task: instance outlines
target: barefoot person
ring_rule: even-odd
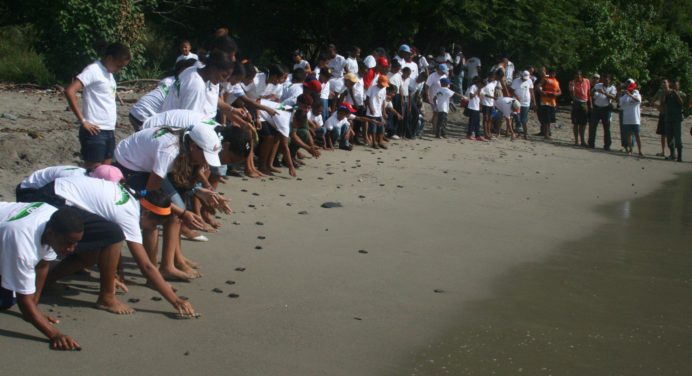
[[[82,240],[84,233],[84,224],[73,208],[57,209],[45,203],[14,203],[0,202],[0,281],[0,310],[5,310],[17,303],[24,319],[32,324],[49,339],[51,349],[62,350],[80,350],[81,348],[77,342],[54,327],[58,320],[42,313],[37,306],[48,272],[49,262],[55,260],[57,256],[66,257],[74,251],[78,242]]]
[[[129,63],[131,57],[129,49],[121,43],[112,43],[106,49],[104,58],[88,65],[64,91],[70,108],[80,122],[79,137],[81,149],[81,156],[87,169],[92,169],[101,164],[110,164],[115,146],[115,136],[114,132],[117,120],[116,95],[116,82],[113,75],[119,71]],[[82,109],[78,106],[77,91],[83,91]]]

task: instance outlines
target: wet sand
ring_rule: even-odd
[[[92,308],[97,286],[96,272],[60,283],[70,289],[47,291],[39,307],[47,313],[61,317],[60,330],[74,336],[84,348],[82,352],[66,354],[48,350],[47,340],[20,318],[17,308],[0,315],[0,360],[5,374],[52,374],[66,370],[76,373],[124,374],[357,375],[445,374],[437,365],[447,366],[449,374],[464,374],[468,358],[455,354],[465,345],[453,338],[469,339],[462,333],[494,333],[491,339],[479,339],[472,355],[475,374],[490,374],[495,370],[492,358],[504,363],[512,343],[501,336],[524,337],[527,318],[540,318],[529,329],[539,340],[552,332],[579,333],[567,324],[593,328],[594,335],[606,337],[593,354],[623,354],[622,364],[636,364],[634,353],[621,352],[606,339],[628,334],[643,344],[650,326],[642,324],[639,332],[627,331],[624,319],[610,315],[615,299],[595,300],[585,307],[568,303],[558,289],[565,284],[576,285],[576,294],[608,296],[599,287],[635,302],[638,296],[619,294],[627,275],[616,271],[620,259],[625,270],[650,267],[609,241],[583,257],[566,247],[611,226],[613,220],[596,208],[645,196],[691,166],[648,157],[642,159],[572,147],[568,127],[556,130],[554,143],[499,140],[489,144],[461,140],[460,114],[451,114],[451,139],[396,142],[385,152],[356,147],[353,152],[327,152],[298,171],[300,180],[283,176],[261,180],[232,179],[220,189],[231,199],[235,214],[222,219],[224,228],[207,243],[184,242],[185,255],[202,264],[203,278],[187,283],[172,283],[204,315],[199,320],[173,320],[171,307],[143,284],[143,278],[124,250],[130,293],[120,296],[138,311],[131,317],[118,317]],[[21,177],[36,167],[75,161],[76,128],[69,128],[64,98],[43,96],[40,113],[33,111],[25,97],[1,94],[22,116],[0,137],[5,158],[0,165],[0,192],[6,200]],[[588,357],[567,356],[545,363],[551,374],[598,374],[600,363],[587,363]],[[645,118],[644,153],[654,155],[659,149],[651,118]],[[640,299],[642,307],[653,309],[661,296],[676,296],[662,288]],[[677,342],[672,329],[677,319],[663,313],[664,341]],[[547,355],[579,342],[556,340],[538,349]],[[532,272],[557,262],[548,281]],[[621,331],[597,325],[599,318],[624,324]],[[587,311],[595,324],[576,324],[575,314]],[[551,318],[541,312],[576,306]],[[614,271],[613,280],[595,276],[599,270]],[[130,130],[128,124],[119,124],[119,139]],[[342,207],[323,209],[324,202],[340,202]],[[679,325],[679,336],[690,335],[689,327]],[[44,138],[32,138],[30,130],[42,131]],[[497,374],[515,374],[518,367],[505,369]],[[643,225],[642,236],[658,231]],[[559,112],[559,122],[565,124],[568,114]],[[532,132],[537,131],[532,114]],[[670,267],[685,267],[680,261]]]
[[[493,297],[469,302],[458,316],[460,321],[445,334],[418,352],[409,373],[413,375],[514,375],[692,375],[692,300],[690,296],[692,276],[692,254],[689,249],[692,232],[692,174],[685,174],[668,182],[660,189],[644,197],[600,206],[597,212],[607,218],[607,222],[583,239],[566,243],[544,261],[514,267],[495,282]]]

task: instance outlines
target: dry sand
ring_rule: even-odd
[[[126,250],[131,291],[122,299],[137,299],[135,316],[118,317],[92,308],[98,281],[82,277],[67,282],[69,290],[48,292],[40,309],[61,316],[60,330],[75,337],[85,350],[68,354],[50,351],[41,334],[20,318],[16,308],[0,316],[0,340],[3,374],[226,374],[249,375],[400,375],[417,374],[411,363],[418,351],[467,319],[465,308],[472,302],[493,297],[494,283],[513,267],[540,262],[556,252],[561,244],[585,237],[609,220],[594,210],[599,205],[646,195],[679,173],[689,171],[691,165],[572,147],[568,113],[559,113],[562,129],[555,130],[556,142],[500,140],[488,143],[461,140],[460,114],[451,116],[454,136],[446,140],[395,141],[387,151],[358,148],[351,152],[327,152],[298,171],[299,180],[282,176],[259,180],[232,178],[220,189],[231,199],[236,214],[223,219],[223,229],[206,243],[184,242],[185,254],[202,264],[203,279],[173,285],[204,315],[199,320],[175,321],[168,303],[151,299],[158,294],[148,289]],[[56,94],[0,92],[0,112],[16,114],[17,120],[0,119],[0,199],[11,202],[13,188],[24,175],[39,167],[78,162],[77,132],[63,98]],[[644,153],[651,156],[660,150],[654,120],[647,117],[643,126]],[[119,140],[131,130],[126,117],[128,106],[120,106]],[[342,203],[342,208],[324,209],[319,206],[328,200]],[[619,145],[617,125],[613,126],[614,149]],[[531,134],[536,131],[535,114],[531,115]],[[683,130],[686,150],[690,150],[689,137]]]

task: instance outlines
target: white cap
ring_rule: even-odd
[[[376,62],[375,58],[371,55],[368,55],[363,61],[363,62],[368,69],[373,68],[376,66]]]
[[[514,111],[519,110],[521,106],[519,101],[513,98],[511,106]]]
[[[528,71],[524,70],[521,74],[523,78],[528,78],[530,77],[530,73]]]
[[[203,151],[205,159],[210,166],[215,167],[221,166],[220,158],[218,154],[221,150],[222,145],[220,140],[214,129],[215,127],[204,122],[194,125],[188,133],[190,137],[201,150]]]

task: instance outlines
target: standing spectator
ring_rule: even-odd
[[[611,80],[609,74],[604,74],[599,83],[594,86],[591,92],[593,104],[593,108],[591,120],[589,128],[588,144],[589,148],[595,148],[595,139],[599,122],[603,122],[604,134],[604,149],[609,151],[611,146],[610,121],[612,106],[611,101],[616,98],[617,90],[614,85],[611,84]]]
[[[538,110],[538,115],[544,139],[551,140],[551,123],[554,121],[557,104],[557,99],[561,94],[560,84],[556,78],[556,68],[551,68],[548,72],[548,77],[544,78],[539,87],[539,91],[541,98],[541,104]]]
[[[497,83],[494,73],[491,72],[485,85],[480,89],[481,107],[481,111],[483,118],[483,134],[487,140],[491,140],[492,136],[491,127],[494,101],[497,97],[495,94]]]
[[[308,61],[304,59],[304,53],[300,50],[295,50],[292,55],[293,64],[293,68],[292,70],[298,69],[299,68],[304,70],[306,74],[306,75],[310,75],[312,72],[311,67]]]
[[[480,86],[482,82],[479,76],[475,76],[472,80],[471,83],[466,92],[466,97],[468,98],[467,111],[469,119],[469,122],[467,130],[467,139],[481,141],[486,141],[480,134]]]
[[[107,47],[103,58],[87,66],[65,90],[65,94],[70,108],[77,118],[80,125],[79,131],[80,151],[84,163],[84,167],[91,170],[102,164],[111,164],[115,147],[115,128],[117,120],[116,93],[117,86],[113,74],[118,72],[128,64],[131,58],[129,49],[121,43],[112,43]],[[82,106],[79,108],[76,93],[81,90],[83,91]]]
[[[589,114],[591,107],[590,90],[591,88],[590,81],[584,78],[581,71],[577,71],[573,80],[569,84],[569,88],[572,100],[571,118],[573,126],[574,144],[576,145],[587,146],[585,139],[585,132]]]
[[[514,98],[518,100],[520,104],[519,123],[519,127],[517,127],[517,133],[524,133],[524,139],[528,139],[528,116],[531,107],[536,108],[535,96],[533,95],[534,89],[534,85],[529,72],[527,71],[523,71],[520,78],[515,79],[512,83],[511,87]]]
[[[466,61],[465,57],[462,52],[461,46],[456,46],[454,49],[454,53],[452,65],[453,81],[452,85],[452,89],[457,92],[463,93],[464,68]]]
[[[671,153],[668,159],[672,160],[676,159],[678,162],[682,162],[682,154],[681,125],[683,118],[683,111],[685,111],[687,103],[687,97],[680,89],[680,83],[677,79],[672,81],[672,85],[664,89],[665,125],[667,142]],[[677,151],[677,160],[675,151],[673,145]]]
[[[467,60],[465,66],[466,72],[465,76],[466,82],[465,84],[467,88],[469,86],[473,80],[473,78],[478,76],[481,68],[481,60],[477,57],[472,57]]]
[[[345,73],[352,73],[357,76],[358,72],[358,59],[360,58],[361,50],[358,46],[352,46],[348,53],[348,57],[346,60],[346,66],[345,68],[347,72]]]
[[[191,52],[192,47],[190,41],[186,40],[183,40],[180,45],[180,47],[181,55],[176,58],[176,63],[177,63],[182,60],[192,59],[197,60],[199,60],[199,56]]]
[[[330,87],[333,92],[341,92],[343,84],[343,75],[346,68],[347,62],[345,58],[341,55],[337,54],[337,50],[335,44],[329,44],[326,51],[327,58],[329,59],[327,63],[328,67],[332,70],[332,77],[330,80]]]
[[[657,107],[659,114],[657,123],[656,134],[660,135],[661,148],[661,152],[656,154],[656,156],[665,157],[665,150],[667,143],[666,139],[665,124],[665,111],[664,104],[665,88],[669,87],[669,83],[667,79],[663,79],[660,87],[657,91],[649,105],[655,104],[655,102],[658,102]]]
[[[637,89],[636,91],[637,86],[633,79],[627,81],[631,81],[622,95],[619,99],[619,104],[623,111],[622,116],[622,126],[624,129],[624,141],[625,149],[628,155],[631,155],[632,151],[632,137],[636,138],[636,142],[638,147],[638,152],[639,156],[643,156],[641,149],[640,130],[640,109],[642,98]]]

